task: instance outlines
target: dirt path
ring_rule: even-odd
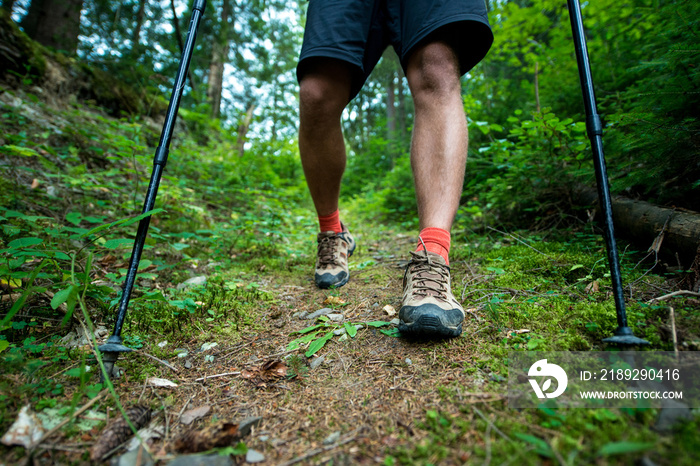
[[[315,322],[299,315],[327,308],[330,301],[335,313],[342,313],[344,322],[360,324],[370,321],[390,321],[397,316],[388,314],[399,307],[404,253],[413,245],[413,239],[406,237],[388,245],[392,249],[379,249],[377,245],[361,247],[352,261],[356,264],[371,260],[374,264],[352,272],[349,284],[333,292],[318,290],[313,285],[310,274],[295,283],[282,283],[270,273],[261,278],[266,288],[279,298],[279,304],[261,310],[260,329],[232,345],[220,340],[216,348],[196,355],[195,368],[177,375],[180,385],[173,394],[175,401],[167,410],[171,415],[202,405],[212,406],[209,415],[193,425],[197,429],[217,418],[234,421],[253,416],[260,416],[263,420],[245,440],[247,447],[261,452],[270,464],[286,464],[293,461],[317,463],[333,459],[334,464],[362,464],[383,461],[387,449],[412,448],[424,440],[415,425],[426,421],[427,411],[475,417],[478,410],[463,412],[465,407],[498,402],[504,385],[486,383],[491,375],[487,366],[469,373],[465,369],[486,355],[480,354],[478,330],[485,325],[472,317],[466,323],[463,338],[440,342],[413,342],[381,333],[393,327],[372,328],[364,324],[353,339],[335,335],[316,355],[322,359],[304,357],[304,349],[286,352],[289,342],[300,335],[291,335]],[[166,389],[149,389],[141,399],[142,403],[157,405],[167,396]],[[275,377],[272,371],[262,370],[264,362],[279,360],[286,366],[287,377]],[[466,266],[454,263],[456,284],[463,282]],[[468,447],[451,455],[451,462],[465,461],[469,455]],[[174,423],[170,436],[175,437],[187,427]],[[206,364],[201,359],[208,355],[214,357],[215,364]],[[446,398],[438,392],[438,387],[454,392]],[[200,380],[221,373],[242,373]]]

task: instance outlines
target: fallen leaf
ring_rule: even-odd
[[[599,284],[597,280],[588,284],[585,288],[585,292],[589,294],[593,294],[599,292]]]
[[[209,343],[204,343],[201,347],[201,351],[204,352],[217,346],[218,346],[218,343],[214,342],[207,342]]]
[[[178,386],[177,384],[169,380],[161,378],[155,377],[149,377],[146,382],[151,385],[158,387],[163,387],[174,388]]]
[[[392,317],[396,315],[397,314],[395,309],[394,307],[390,305],[386,305],[383,309],[388,316]]]
[[[15,421],[1,439],[2,443],[8,446],[20,445],[28,448],[34,443],[41,439],[45,432],[41,422],[36,415],[31,409],[29,405],[25,405],[19,412]]]
[[[264,363],[262,367],[263,376],[267,375],[275,377],[285,377],[287,374],[287,367],[282,361],[278,360],[271,360]]]
[[[31,189],[36,189],[39,185],[40,184],[39,180],[35,178],[33,180],[31,184]]]
[[[126,450],[129,451],[133,450],[139,447],[143,441],[147,445],[152,446],[155,442],[157,440],[164,438],[165,432],[165,425],[152,422],[149,426],[140,429],[138,432],[140,439],[137,437],[133,437],[126,446]]]
[[[180,422],[187,425],[191,424],[195,420],[202,418],[208,414],[211,409],[210,405],[204,405],[199,407],[185,411],[180,418]]]
[[[276,378],[282,378],[287,376],[287,367],[281,360],[268,360],[260,366],[254,366],[241,370],[241,377],[251,380],[251,382],[255,383],[257,387],[261,388],[265,386],[267,382]]]
[[[325,299],[324,304],[327,305],[342,305],[346,303],[345,301],[340,298],[336,296],[329,296]]]

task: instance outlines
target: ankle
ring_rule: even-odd
[[[329,215],[321,216],[320,214],[318,217],[320,229],[321,232],[332,231],[336,233],[341,233],[343,230],[342,225],[340,221],[339,214],[339,210],[337,210]]]
[[[451,239],[450,231],[438,228],[425,228],[420,232],[419,236],[422,241],[419,241],[416,251],[417,252],[425,250],[438,254],[444,258],[447,265],[449,266],[449,255]]]

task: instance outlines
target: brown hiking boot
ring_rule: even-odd
[[[319,233],[317,237],[318,246],[317,255],[317,260],[315,270],[315,282],[319,288],[324,289],[343,286],[348,282],[349,276],[348,259],[354,252],[356,244],[352,236],[343,224],[343,232],[337,233],[330,231]]]
[[[460,335],[465,314],[461,305],[454,297],[451,291],[450,278],[450,269],[441,255],[423,250],[419,252],[411,252],[412,259],[406,268],[403,283],[404,294],[399,316],[400,321],[398,329],[402,334],[412,336],[441,337],[456,337]]]

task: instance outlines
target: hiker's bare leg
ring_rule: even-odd
[[[322,62],[318,61],[313,68],[306,73],[300,83],[300,112],[299,145],[302,164],[308,187],[318,215],[329,215],[337,210],[341,179],[346,165],[346,154],[340,120],[342,112],[348,102],[351,84],[351,73],[349,65],[339,61],[327,59]]]
[[[457,211],[462,190],[467,153],[468,136],[466,118],[462,101],[458,59],[452,49],[444,42],[432,42],[416,50],[409,58],[406,74],[415,105],[415,121],[411,149],[411,162],[415,181],[420,228],[433,227],[449,231]]]

